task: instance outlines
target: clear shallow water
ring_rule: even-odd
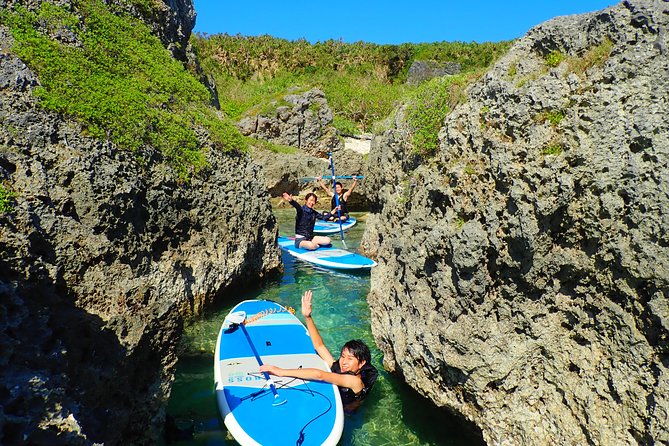
[[[317,268],[283,254],[284,272],[280,280],[265,285],[260,289],[229,296],[221,307],[213,310],[185,329],[182,351],[167,411],[181,429],[190,429],[194,431],[192,439],[171,443],[178,445],[237,445],[227,432],[218,412],[213,388],[213,356],[218,331],[225,316],[238,303],[247,299],[268,299],[296,309],[299,315],[302,292],[312,288],[314,295],[313,315],[324,341],[334,356],[338,357],[339,347],[352,338],[362,339],[371,347],[373,363],[381,372],[373,391],[356,413],[346,416],[345,426],[340,445],[396,446],[401,445],[474,445],[482,443],[464,431],[462,426],[448,419],[443,411],[438,411],[428,402],[383,370],[381,353],[375,346],[369,323],[369,311],[366,300],[370,287],[369,274],[352,274]],[[364,228],[365,214],[353,214],[359,219],[358,224],[345,233],[346,246],[351,250],[357,250]],[[295,212],[291,209],[274,210],[279,222],[281,235],[292,235]],[[334,246],[343,247],[338,234],[332,237]]]

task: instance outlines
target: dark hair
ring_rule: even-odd
[[[338,185],[343,188],[343,187],[342,183],[337,181],[335,184],[335,186]]]
[[[359,361],[363,361],[364,360],[367,364],[371,364],[371,354],[369,348],[362,340],[356,339],[348,341],[344,344],[341,350],[348,349],[351,354]]]
[[[312,193],[308,193],[305,197],[305,201],[306,201],[311,197],[309,196],[313,196],[316,200],[317,203],[318,199],[319,198],[315,195],[317,194]]]

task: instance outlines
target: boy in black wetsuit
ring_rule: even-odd
[[[336,192],[340,207],[340,218],[342,222],[346,221],[349,217],[349,213],[347,205],[347,201],[357,184],[357,177],[353,175],[353,182],[350,189],[343,193],[343,187],[341,182],[335,182],[335,192],[333,193],[324,183],[322,177],[318,177],[318,180],[322,189],[331,197],[331,214],[330,221],[337,221],[337,201],[334,196]]]
[[[290,194],[284,192],[282,197],[290,203],[297,211],[295,227],[295,247],[310,250],[315,250],[321,246],[325,246],[331,244],[330,238],[325,236],[320,236],[314,235],[314,231],[315,220],[318,219],[327,221],[330,216],[329,213],[322,214],[313,208],[317,201],[316,195],[312,193],[307,194],[305,200],[305,205],[301,206],[296,202]]]
[[[266,364],[260,367],[260,371],[277,376],[295,377],[307,380],[316,380],[336,384],[339,388],[345,411],[351,411],[356,409],[368,394],[375,382],[379,372],[371,363],[371,354],[366,344],[359,340],[348,341],[341,349],[340,358],[336,361],[324,344],[319,332],[311,316],[312,310],[312,290],[307,290],[302,297],[302,313],[305,319],[307,328],[315,350],[326,363],[331,365],[332,372],[328,372],[314,368],[284,369],[271,365]]]

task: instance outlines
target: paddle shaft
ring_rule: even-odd
[[[243,322],[239,324],[257,361],[259,366],[264,365],[247,331]],[[275,398],[279,397],[275,386],[272,381],[268,373],[266,372],[262,372]]]
[[[364,178],[364,176],[358,175],[354,176],[350,175],[341,175],[336,177],[338,179],[356,179],[360,180]],[[299,180],[303,182],[312,181],[313,181],[319,178],[319,177],[301,177]],[[320,177],[322,179],[334,179],[334,175],[325,175]]]
[[[335,203],[337,208],[337,213],[339,222],[340,232],[342,242],[344,242],[344,232],[342,227],[341,214],[340,203],[338,195],[336,189],[336,179],[333,159],[331,151],[328,155],[332,172],[333,188],[334,195],[335,199]]]

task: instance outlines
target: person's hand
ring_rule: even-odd
[[[293,199],[291,195],[286,192],[285,191],[282,195],[282,198],[287,201],[292,201]]]
[[[279,374],[282,369],[278,367],[271,365],[264,364],[260,366],[260,370],[261,372],[265,372],[271,375],[280,376]]]
[[[352,175],[352,179],[355,180],[357,180],[357,176],[356,175]]]
[[[302,299],[302,315],[306,318],[307,318],[311,317],[312,309],[312,295],[313,295],[311,290],[308,290],[303,294]]]
[[[317,176],[316,179],[317,181],[322,182],[322,176]]]

